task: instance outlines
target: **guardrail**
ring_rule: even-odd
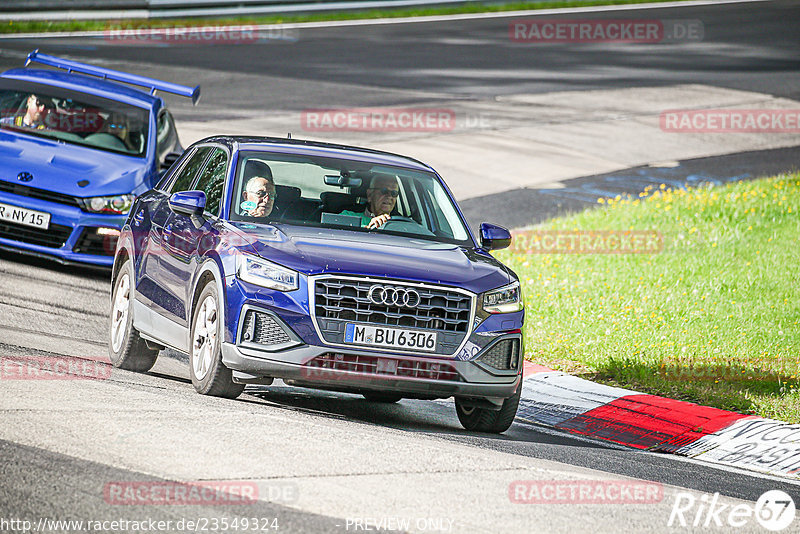
[[[208,17],[300,13],[370,9],[379,9],[431,5],[472,3],[477,0],[1,0],[0,5],[0,20],[7,21],[119,19],[130,18],[160,18],[201,16]]]

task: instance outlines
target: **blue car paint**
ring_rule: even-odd
[[[137,196],[152,188],[159,179],[159,164],[156,158],[156,118],[165,106],[164,99],[126,85],[86,75],[59,71],[29,68],[8,70],[0,75],[0,79],[39,83],[105,98],[149,110],[148,137],[144,157],[131,156],[73,144],[64,143],[15,130],[0,130],[0,180],[11,184],[22,183],[16,179],[19,172],[28,172],[34,177],[25,186],[78,198],[132,194]],[[66,263],[80,263],[109,268],[113,263],[115,240],[110,238],[103,254],[80,253],[73,250],[86,228],[106,227],[120,230],[128,214],[102,214],[86,212],[77,207],[16,194],[0,191],[0,203],[51,213],[50,224],[68,227],[72,229],[63,246],[56,248],[23,242],[9,237],[0,237],[0,247],[49,258]]]
[[[286,154],[326,155],[429,171],[429,167],[413,160],[390,154],[361,152],[352,148],[296,141],[292,144],[271,138],[258,139],[221,137],[202,140],[196,144],[221,143],[229,152],[230,158],[220,218],[210,218],[199,228],[186,217],[170,211],[167,193],[156,188],[138,198],[122,231],[117,251],[112,285],[125,258],[133,260],[136,299],[163,318],[185,329],[185,338],[170,344],[157,329],[140,332],[148,338],[185,352],[190,352],[188,333],[191,326],[191,310],[201,286],[199,282],[202,272],[212,273],[222,291],[223,321],[223,343],[237,344],[241,311],[246,306],[273,313],[307,346],[318,347],[330,346],[317,334],[309,302],[309,276],[336,274],[437,285],[467,290],[480,298],[481,294],[517,281],[516,275],[496,260],[470,236],[471,247],[420,240],[412,247],[408,237],[376,233],[365,248],[362,233],[346,230],[279,224],[255,224],[227,220],[233,202],[231,191],[240,151],[258,149]],[[272,290],[240,280],[236,275],[236,257],[243,253],[262,257],[299,272],[298,289],[285,292]],[[458,359],[470,360],[500,335],[521,337],[525,311],[509,313],[487,314],[472,330]],[[151,221],[155,218],[165,222],[182,218],[184,224],[177,230],[185,236],[195,236],[182,247],[167,245]],[[191,152],[191,146],[172,169],[178,169]],[[505,385],[509,396],[519,382],[510,382]],[[387,349],[384,354],[403,356],[404,352]],[[359,353],[364,350],[354,345],[347,352]],[[512,378],[520,379],[521,365]],[[159,185],[168,183],[169,173]]]

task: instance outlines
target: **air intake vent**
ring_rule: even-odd
[[[50,224],[48,230],[26,226],[4,221],[0,221],[0,237],[26,243],[52,248],[58,248],[62,247],[72,232],[72,227],[54,224]]]
[[[242,331],[242,341],[261,345],[270,346],[285,344],[293,341],[278,322],[273,317],[266,313],[259,312],[252,310],[247,310]]]
[[[516,369],[518,365],[519,343],[519,339],[506,339],[495,344],[480,357],[479,361],[498,370],[509,370]]]
[[[39,189],[15,183],[7,182],[0,179],[0,191],[26,197],[78,207],[80,207],[80,202],[74,197],[56,192]]]

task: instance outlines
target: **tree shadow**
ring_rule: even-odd
[[[750,414],[755,413],[754,397],[781,398],[792,392],[800,390],[800,379],[794,374],[773,370],[750,367],[734,362],[719,364],[696,362],[685,364],[677,362],[644,362],[631,357],[611,358],[599,366],[591,376],[592,380],[635,390],[639,392],[663,396],[727,410]]]

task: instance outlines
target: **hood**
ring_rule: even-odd
[[[337,273],[409,280],[460,287],[478,293],[507,284],[512,280],[500,263],[487,253],[460,246],[373,232],[369,233],[298,226],[231,223],[241,232],[257,254],[264,258],[308,275],[327,273]]]
[[[91,148],[68,144],[3,130],[0,134],[0,167],[4,172],[0,176],[0,180],[21,184],[16,177],[21,172],[27,172],[33,175],[33,179],[23,185],[53,191],[77,197],[85,197],[120,194],[135,191],[139,194],[150,187],[144,183],[149,170],[145,158],[137,158]],[[82,187],[78,182],[85,183]]]

